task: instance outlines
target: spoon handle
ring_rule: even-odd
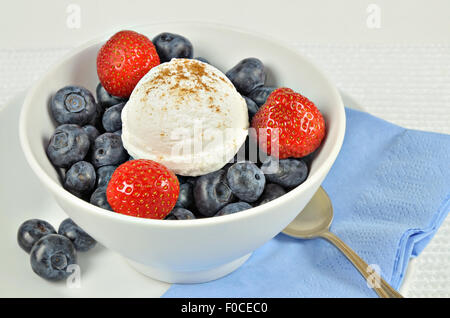
[[[358,270],[366,280],[368,282],[375,282],[372,287],[379,296],[383,298],[402,298],[404,297],[394,289],[376,272],[370,269],[369,265],[360,257],[347,245],[338,237],[334,234],[328,231],[322,232],[319,236],[326,239],[337,247],[352,263]]]

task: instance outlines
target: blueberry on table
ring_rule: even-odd
[[[270,94],[276,89],[275,87],[267,86],[261,86],[252,90],[247,96],[255,102],[259,107],[263,105],[266,101]]]
[[[90,198],[90,203],[98,207],[102,208],[106,210],[113,211],[107,200],[106,192],[107,188],[106,186],[101,186],[103,187],[98,187],[92,194]]]
[[[247,95],[253,90],[257,87],[264,85],[265,80],[266,76],[264,66],[260,60],[256,58],[246,58],[240,62],[230,70],[226,74],[226,75],[234,85],[239,92],[244,95]]]
[[[257,112],[259,109],[258,105],[251,99],[249,97],[243,96],[242,96],[246,102],[248,110],[248,115],[250,123],[253,117]]]
[[[33,246],[38,240],[47,235],[51,234],[55,234],[56,232],[52,225],[47,222],[43,220],[37,219],[30,219],[21,224],[18,230],[17,239],[19,246],[29,254]]]
[[[125,105],[125,103],[119,103],[119,104],[109,107],[104,113],[102,119],[102,124],[106,132],[114,132],[120,130],[122,127],[121,113]]]
[[[96,127],[92,125],[86,125],[81,128],[88,134],[89,140],[92,144],[95,140],[100,134]]]
[[[67,86],[62,88],[56,92],[51,101],[51,110],[53,117],[58,124],[76,124],[82,126],[89,123],[95,116],[97,106],[94,97],[90,91],[83,87],[79,86]]]
[[[166,217],[165,219],[168,220],[182,220],[195,219],[195,215],[190,211],[184,208],[180,207],[175,207]]]
[[[193,205],[194,201],[193,192],[193,185],[189,183],[182,183],[184,184],[180,184],[180,187],[178,199],[175,205],[175,206],[185,208],[189,208]]]
[[[58,230],[58,234],[67,237],[72,242],[74,247],[78,251],[84,252],[89,250],[96,245],[96,240],[94,239],[81,228],[71,219],[67,218],[61,223]]]
[[[98,103],[104,108],[107,108],[112,106],[126,101],[127,99],[116,97],[109,94],[101,84],[102,83],[99,83],[96,88],[96,94]]]
[[[94,168],[91,163],[84,161],[79,161],[71,166],[71,168],[67,171],[65,175],[64,186],[68,191],[77,195],[80,194],[90,193],[94,189],[96,181],[96,173]]]
[[[71,272],[67,270],[69,265],[76,264],[77,262],[77,257],[75,248],[71,241],[67,237],[57,234],[51,234],[41,238],[33,247],[30,254],[30,260],[31,266],[34,272],[41,277],[48,280],[56,281],[64,279],[71,275]]]
[[[106,165],[108,166],[103,166],[97,169],[96,176],[97,174],[97,187],[101,187],[106,186],[108,185],[110,178],[111,180],[112,175],[117,168],[117,166],[115,165]]]
[[[234,163],[228,170],[227,175],[227,180],[230,188],[234,195],[240,199],[247,202],[255,202],[260,196],[263,193],[266,180],[263,172],[253,163],[248,161]]]
[[[69,167],[73,164],[84,159],[89,150],[90,145],[89,136],[80,126],[73,124],[64,124],[57,127],[50,139],[47,149],[47,155],[54,166],[65,168]]]
[[[286,194],[286,192],[283,187],[277,184],[271,183],[267,183],[263,193],[262,194],[258,203],[258,205],[261,205],[271,201],[285,194]]]
[[[249,203],[245,202],[238,202],[234,203],[231,203],[222,208],[220,211],[215,214],[215,216],[220,216],[232,214],[238,212],[239,212],[252,208],[252,207]]]
[[[194,187],[194,197],[196,206],[200,214],[207,217],[212,216],[223,207],[234,200],[233,194],[228,184],[225,170],[219,170],[202,176],[198,178]]]
[[[286,188],[290,188],[295,187],[303,183],[306,179],[308,175],[308,167],[304,161],[302,160],[291,158],[278,160],[271,157],[265,161],[261,167],[261,169],[265,174],[266,178],[269,182],[278,184]]]
[[[193,58],[193,47],[190,41],[184,37],[180,35],[171,33],[164,32],[154,37],[152,41],[155,46],[157,52],[161,63],[167,62],[174,58],[186,58],[190,59]]]
[[[113,133],[104,133],[95,140],[92,148],[91,159],[92,164],[97,168],[108,165],[119,165],[124,162],[128,160],[129,156],[122,144],[121,136]]]

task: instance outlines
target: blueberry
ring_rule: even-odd
[[[316,155],[316,151],[313,152],[301,158],[301,160],[305,162],[309,168],[309,166],[310,166],[313,160]]]
[[[246,58],[240,62],[230,70],[226,74],[226,75],[234,85],[239,92],[244,95],[247,95],[253,90],[257,87],[264,85],[265,80],[266,76],[264,66],[260,60],[256,58]]]
[[[59,167],[69,167],[73,164],[84,159],[89,149],[90,145],[89,136],[80,126],[73,124],[65,124],[56,128],[56,129],[50,140],[47,150],[47,155],[54,166]]]
[[[64,182],[64,188],[70,192],[78,196],[89,193],[94,189],[96,180],[96,175],[95,170],[91,163],[84,161],[80,161],[72,165],[70,169],[66,172]]]
[[[245,96],[242,96],[246,102],[248,110],[248,115],[250,123],[253,117],[259,109],[258,105],[251,99]]]
[[[195,215],[190,211],[184,208],[178,207],[176,207],[167,215],[166,220],[180,220],[195,219]]]
[[[277,159],[271,157],[264,162],[261,168],[265,174],[268,181],[274,183],[278,184],[286,188],[291,188],[299,185],[305,181],[307,177],[308,173],[308,167],[303,160],[295,159],[291,158],[279,160],[277,165]]]
[[[173,58],[186,58],[190,59],[193,58],[193,47],[190,41],[181,35],[170,33],[165,32],[158,35],[154,37],[152,41],[157,51],[161,63],[170,61]]]
[[[91,156],[91,161],[96,168],[103,166],[110,165],[118,165],[128,160],[129,156],[123,146],[121,138],[119,135],[112,133],[105,133],[96,138],[94,143]]]
[[[190,183],[194,188],[195,186],[195,185],[199,177],[187,177],[186,179],[186,183]]]
[[[114,132],[122,128],[122,126],[121,113],[125,105],[125,103],[119,103],[119,104],[112,106],[105,111],[102,118],[102,123],[105,130],[105,131],[110,132]]]
[[[103,187],[98,187],[92,194],[90,198],[90,203],[101,208],[111,211],[113,211],[107,200],[106,192],[107,188],[106,186],[101,186]]]
[[[188,183],[192,185],[194,188],[197,179],[199,178],[197,177],[190,177],[186,176],[176,175],[179,182],[180,186],[183,184]]]
[[[89,125],[91,125],[97,128],[98,130],[103,132],[102,118],[105,110],[100,104],[97,104],[96,111],[94,118],[89,122]]]
[[[286,194],[286,192],[283,187],[277,184],[272,183],[268,183],[265,188],[263,193],[260,198],[258,205],[261,205],[271,201],[285,194]]]
[[[18,231],[17,237],[18,245],[29,254],[33,246],[38,240],[47,235],[51,234],[55,234],[56,232],[52,225],[47,222],[43,220],[37,219],[30,219],[21,224]]]
[[[239,162],[232,165],[228,170],[227,175],[227,179],[229,186],[234,194],[240,199],[247,202],[255,202],[260,196],[264,190],[266,179],[263,172],[253,163],[248,161],[243,162]]]
[[[274,87],[265,86],[261,86],[252,90],[247,96],[251,99],[260,107],[264,104],[269,96],[276,88]]]
[[[227,182],[226,173],[224,170],[219,170],[202,176],[198,178],[194,187],[194,195],[195,203],[200,214],[207,216],[212,216],[225,205],[232,202],[234,198],[233,194]]]
[[[113,133],[120,136],[122,135],[122,129],[118,130]]]
[[[202,57],[196,57],[195,59],[202,62],[209,64],[211,63],[206,59]]]
[[[240,202],[232,203],[227,205],[220,210],[220,211],[215,214],[215,216],[220,216],[232,214],[238,212],[252,208],[252,207],[249,203],[240,201],[242,202]]]
[[[180,185],[186,183],[187,181],[187,177],[180,175],[176,175],[176,176],[178,180]]]
[[[97,187],[100,187],[107,186],[113,174],[117,167],[116,165],[106,165],[108,166],[103,166],[97,169],[96,176],[97,174]]]
[[[72,220],[72,219],[68,218],[61,222],[58,230],[58,234],[62,235],[70,239],[74,246],[77,251],[85,252],[93,248],[96,244],[96,240],[88,234],[81,228]]]
[[[43,237],[38,241],[36,243],[31,250],[30,259],[31,267],[36,274],[46,279],[55,281],[64,279],[71,275],[71,271],[68,271],[68,265],[76,264],[77,260],[76,251],[74,246],[68,238],[64,236],[56,234],[51,234]]]
[[[53,117],[58,124],[76,124],[82,126],[89,123],[95,116],[97,106],[93,95],[86,88],[79,86],[66,86],[56,92],[51,101],[51,110]]]
[[[88,134],[88,135],[90,143],[93,143],[95,140],[100,134],[96,127],[95,127],[92,125],[86,125],[81,128]]]
[[[234,163],[229,162],[225,164],[226,165],[222,167],[221,170],[223,170],[226,174],[228,171],[228,170]]]
[[[185,183],[180,185],[180,187],[178,199],[175,205],[175,206],[189,209],[193,204],[194,202],[193,191],[193,185],[189,183]]]
[[[99,83],[96,88],[96,94],[98,103],[104,108],[107,108],[112,106],[123,102],[127,100],[127,99],[116,97],[109,94],[101,84],[102,83]]]

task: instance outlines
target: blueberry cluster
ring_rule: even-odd
[[[64,188],[76,196],[104,209],[111,210],[106,198],[106,187],[115,169],[130,158],[122,143],[121,134],[122,123],[121,118],[121,112],[127,100],[111,96],[99,83],[96,89],[96,100],[90,91],[80,86],[66,86],[56,92],[51,101],[50,109],[53,118],[58,125],[50,139],[47,149],[47,155],[52,163],[62,175]]]
[[[178,176],[180,184],[180,193],[174,210],[165,218],[169,220],[179,219],[177,220],[220,216],[238,212],[267,203],[283,195],[306,180],[309,171],[307,161],[303,159],[292,158],[280,160],[268,158],[264,163],[260,164],[249,161],[242,161],[228,164],[220,170],[198,177],[187,177]]]
[[[85,88],[78,86],[67,86],[56,92],[51,101],[51,113],[58,126],[51,137],[47,149],[47,154],[51,162],[62,174],[64,188],[73,194],[101,208],[112,210],[106,198],[106,188],[111,177],[117,167],[131,158],[123,146],[121,138],[122,129],[121,114],[127,100],[110,95],[99,83],[96,89],[96,98]],[[243,158],[236,156],[233,161],[220,170],[198,177],[190,177],[178,176],[180,184],[179,198],[174,209],[165,219],[170,220],[181,220],[226,215],[248,209],[274,200],[306,180],[310,158],[275,160],[270,157],[263,162],[256,158],[250,158],[251,153],[258,152],[256,143],[248,138],[242,149],[245,154]],[[226,75],[246,101],[250,121],[275,88],[266,84],[266,71],[264,65],[258,58],[245,58],[228,71]],[[193,47],[190,41],[183,36],[166,32],[158,35],[152,40],[162,63],[169,61],[173,58],[193,58]],[[198,61],[210,63],[202,57],[196,57]]]
[[[36,219],[30,219],[21,224],[18,231],[17,238],[18,243],[21,248],[30,254],[30,261],[32,269],[35,273],[43,278],[54,281],[61,280],[68,277],[71,273],[69,266],[77,263],[77,252],[84,252],[89,250],[96,245],[96,241],[69,218],[63,221],[60,225],[57,233],[53,226],[44,220]]]

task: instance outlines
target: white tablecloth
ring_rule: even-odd
[[[333,45],[294,43],[297,48],[309,57],[330,76],[338,88],[358,101],[364,109],[376,116],[408,128],[418,129],[450,134],[450,45]],[[434,238],[419,257],[415,259],[406,279],[407,285],[402,288],[406,297],[450,297],[450,218],[447,218]],[[56,49],[10,50],[0,50],[0,110],[13,96],[27,88],[43,74],[47,68],[70,49],[68,48],[54,48]]]

